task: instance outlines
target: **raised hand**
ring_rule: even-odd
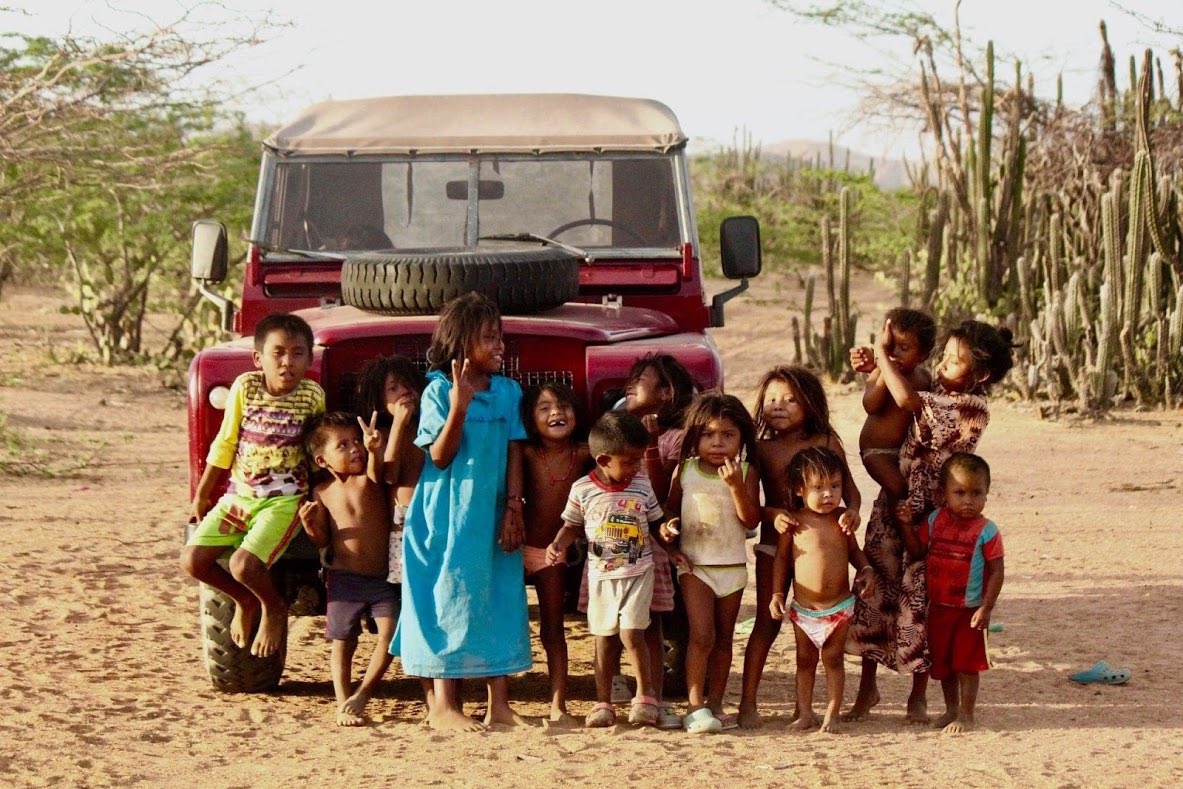
[[[376,453],[381,451],[383,447],[383,437],[381,431],[377,429],[377,411],[373,411],[369,423],[364,422],[361,416],[356,417],[362,432],[363,444],[368,453]]]
[[[646,414],[641,417],[642,424],[644,425],[650,436],[650,443],[654,444],[661,433],[656,414]]]
[[[888,318],[885,322],[876,341],[876,348],[886,354],[891,347],[892,341],[891,322]]]
[[[738,457],[734,459],[729,458],[725,458],[722,465],[718,468],[718,476],[728,487],[733,489],[743,487],[744,481],[741,462]]]
[[[873,349],[868,346],[858,346],[850,349],[849,357],[851,366],[854,372],[868,374],[876,368],[874,353]]]
[[[672,544],[680,533],[680,518],[674,517],[662,523],[659,529],[661,540],[667,544]]]
[[[465,358],[462,365],[459,361],[454,359],[451,364],[453,386],[450,395],[451,407],[465,410],[471,402],[475,394],[475,388],[469,377],[471,366],[470,360]]]
[[[310,532],[314,531],[319,524],[321,513],[321,505],[318,501],[310,500],[302,503],[299,508],[298,512],[298,516],[305,531]]]

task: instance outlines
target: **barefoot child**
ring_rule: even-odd
[[[302,437],[303,426],[309,418],[324,411],[324,393],[318,384],[304,377],[312,358],[313,334],[308,324],[296,315],[274,313],[256,324],[253,359],[257,370],[240,375],[231,386],[220,431],[210,446],[206,466],[192,501],[191,520],[198,523],[181,554],[181,565],[188,574],[228,595],[236,603],[230,636],[237,646],[260,658],[272,655],[284,645],[287,606],[272,584],[269,568],[283,553],[299,529],[298,509],[309,487]],[[214,497],[224,484],[228,469],[233,488],[215,502]],[[233,550],[226,570],[217,561],[226,550]],[[252,640],[257,619],[258,629]]]
[[[427,721],[432,728],[475,731],[493,724],[520,725],[525,723],[509,705],[507,675],[528,670],[532,664],[521,552],[523,491],[520,441],[526,438],[520,415],[521,388],[515,381],[500,374],[505,348],[498,309],[488,297],[472,291],[449,301],[443,308],[428,354],[432,367],[422,399],[416,445],[428,453],[406,517],[401,615],[391,651],[401,657],[405,674],[433,679],[435,697]],[[486,677],[489,700],[484,725],[463,715],[458,684],[465,677]]]
[[[690,734],[722,731],[725,717],[735,726],[735,716],[723,713],[722,702],[731,666],[734,628],[747,578],[746,537],[754,533],[760,522],[758,473],[743,458],[755,457],[755,426],[744,404],[734,396],[709,391],[697,397],[686,412],[681,464],[676,468],[666,509],[679,516],[662,525],[662,540],[676,541],[691,565],[679,567],[678,576],[689,624],[689,640],[685,661],[688,704],[684,727]]]
[[[862,402],[867,415],[859,439],[862,462],[870,477],[881,486],[881,495],[885,496],[884,515],[889,516],[895,512],[896,504],[907,492],[907,482],[900,468],[900,448],[913,421],[913,414],[898,405],[892,397],[880,372],[875,365],[873,347],[863,346],[850,349],[850,358],[853,371],[868,374]],[[935,324],[930,316],[921,311],[900,307],[889,311],[887,318],[892,326],[889,355],[901,373],[918,392],[931,389],[931,375],[922,365],[931,353],[935,340]],[[870,692],[875,686],[876,661],[864,657],[859,694],[845,719],[862,720],[877,700]],[[897,530],[899,541],[910,555],[916,555],[919,548],[914,529]]]
[[[331,671],[337,705],[337,726],[362,726],[365,707],[393,658],[388,650],[398,617],[397,588],[388,581],[389,508],[382,474],[382,437],[377,428],[377,412],[373,412],[369,424],[346,412],[334,411],[312,418],[306,430],[306,448],[315,465],[327,471],[330,477],[314,487],[311,500],[302,504],[298,514],[304,529],[315,546],[327,550],[325,581],[327,593],[326,638],[332,642]],[[361,620],[368,613],[378,627],[377,640],[367,671],[355,692],[352,688],[352,664],[361,630]]]
[[[938,499],[941,505],[920,527],[919,539],[927,550],[926,565],[929,602],[928,635],[932,663],[931,676],[940,681],[947,710],[933,725],[951,734],[972,730],[980,673],[990,668],[986,640],[987,628],[1004,580],[1003,542],[996,524],[982,516],[990,486],[990,469],[984,458],[968,453],[955,453],[942,466]]]
[[[568,660],[564,621],[564,600],[566,589],[565,564],[552,565],[547,561],[546,550],[563,526],[562,514],[573,483],[587,472],[590,454],[586,444],[575,440],[577,425],[575,396],[564,384],[551,382],[530,389],[523,399],[522,416],[528,438],[523,450],[525,481],[525,542],[522,549],[527,581],[534,583],[539,603],[540,636],[547,658],[547,666],[551,687],[550,723],[565,727],[575,724],[566,707]]]
[[[757,709],[757,693],[767,656],[780,630],[781,622],[771,618],[769,605],[773,591],[787,592],[787,585],[773,588],[773,560],[778,542],[778,529],[789,524],[786,515],[788,492],[785,486],[788,465],[798,452],[811,447],[827,447],[844,459],[843,445],[830,423],[829,408],[824,389],[819,379],[806,368],[779,366],[767,371],[759,384],[756,402],[757,457],[764,497],[764,504],[760,539],[755,547],[757,600],[754,625],[745,650],[739,720],[740,727],[751,728],[761,725]],[[859,493],[847,469],[844,475],[843,500],[847,508],[839,517],[844,529],[852,534],[858,525]]]
[[[787,584],[792,564],[793,599],[789,610],[796,641],[796,719],[791,728],[802,732],[819,724],[811,706],[819,653],[825,667],[828,704],[820,727],[823,732],[837,733],[844,686],[844,652],[848,625],[856,599],[849,583],[848,565],[856,566],[856,591],[868,582],[871,570],[853,535],[844,532],[839,524],[845,475],[843,458],[828,448],[816,447],[799,451],[789,465],[787,480],[795,526],[780,535],[774,563],[774,590],[770,604],[770,615],[778,621],[785,616],[785,593],[780,590]]]
[[[587,616],[587,628],[595,637],[595,675],[597,702],[585,725],[592,728],[613,726],[617,718],[611,699],[612,676],[623,646],[634,668],[638,694],[633,698],[628,722],[653,726],[658,720],[658,703],[652,694],[652,681],[644,633],[649,624],[654,581],[651,545],[661,524],[662,512],[646,476],[639,473],[649,435],[640,420],[624,411],[608,411],[596,422],[589,435],[589,448],[597,466],[573,485],[563,515],[564,525],[546,551],[549,564],[561,564],[572,541],[583,530],[588,540],[589,598]]]
[[[900,466],[908,482],[906,507],[914,519],[932,510],[943,463],[955,452],[973,452],[989,420],[987,394],[991,384],[1003,378],[1014,362],[1010,331],[976,321],[965,321],[948,333],[941,359],[935,369],[933,391],[917,391],[899,369],[891,355],[892,325],[887,321],[875,345],[876,364],[894,401],[915,419],[901,449]],[[878,578],[874,590],[857,604],[850,630],[848,650],[865,658],[858,696],[847,718],[861,721],[879,699],[874,663],[913,676],[912,690],[908,699],[905,720],[912,723],[927,723],[926,693],[929,663],[926,629],[927,599],[923,560],[906,552],[891,512],[887,512],[887,496],[881,493],[872,510],[864,543],[864,551]]]

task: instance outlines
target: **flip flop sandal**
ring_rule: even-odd
[[[639,725],[655,725],[658,721],[659,714],[658,709],[658,703],[655,698],[648,696],[636,696],[632,701],[628,720],[630,724]]]
[[[722,724],[713,714],[709,708],[703,707],[686,715],[683,720],[683,725],[686,732],[693,734],[718,733],[722,730]]]
[[[680,729],[684,726],[682,716],[678,715],[675,710],[674,705],[667,703],[661,703],[658,707],[657,729],[670,730]]]
[[[616,713],[612,703],[601,702],[594,705],[592,712],[585,718],[585,728],[606,728],[614,726],[616,722]]]
[[[722,731],[732,730],[738,728],[738,719],[736,715],[729,713],[722,713],[715,716],[718,721],[720,722]]]
[[[1109,666],[1106,661],[1101,660],[1085,671],[1077,672],[1069,675],[1070,681],[1080,684],[1096,684],[1119,685],[1125,684],[1131,679],[1132,673],[1129,669],[1116,669]]]

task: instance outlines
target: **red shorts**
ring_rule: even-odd
[[[972,628],[969,623],[976,609],[931,604],[929,608],[927,626],[932,665],[930,673],[933,679],[942,680],[954,674],[975,674],[989,669],[991,665],[987,655],[985,631]]]

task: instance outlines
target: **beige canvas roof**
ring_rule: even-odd
[[[322,154],[540,153],[549,152],[628,151],[666,151],[684,144],[687,140],[671,110],[662,103],[647,99],[571,94],[488,94],[484,95],[422,95],[325,102],[308,107],[295,120],[272,134],[263,144],[281,153]]]

